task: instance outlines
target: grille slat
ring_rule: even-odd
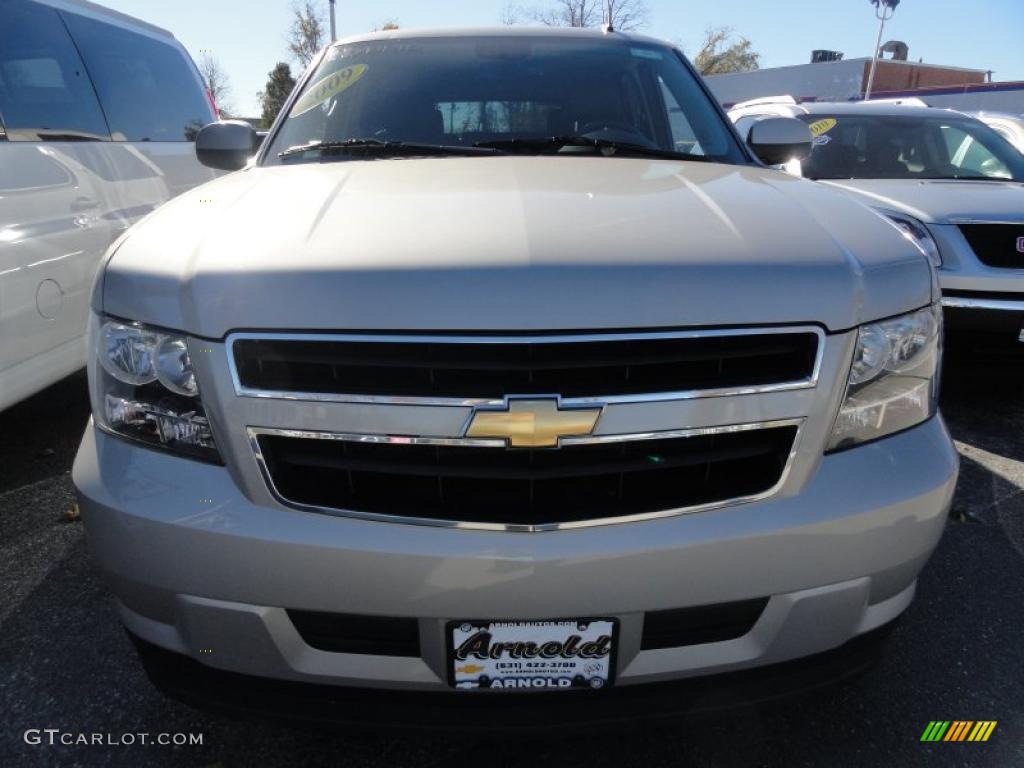
[[[542,336],[512,341],[448,341],[354,340],[334,338],[308,339],[238,338],[233,341],[233,356],[240,386],[250,390],[372,397],[499,399],[506,395],[559,394],[564,398],[609,396],[799,383],[812,378],[818,349],[818,334],[806,331],[770,333],[751,332],[708,336],[691,335],[595,340],[548,341]]]
[[[491,448],[375,443],[258,433],[259,449],[276,491],[287,501],[307,506],[398,517],[513,526],[546,526],[585,520],[598,520],[691,507],[761,494],[779,484],[796,436],[797,426],[777,426],[738,432],[603,444],[566,445],[557,450]]]
[[[978,259],[984,264],[991,267],[1017,269],[1024,270],[1024,253],[1020,249],[1024,236],[1024,222],[1017,224],[998,224],[992,223],[962,224],[959,228]]]

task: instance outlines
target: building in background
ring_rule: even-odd
[[[1024,81],[1006,82],[989,82],[991,73],[985,70],[905,61],[907,45],[893,40],[882,47],[883,52],[891,52],[899,58],[882,58],[878,60],[871,99],[919,97],[932,106],[971,110],[982,110],[1024,113]],[[714,94],[726,108],[743,101],[773,95],[791,95],[798,101],[845,101],[863,99],[871,64],[870,56],[843,60],[841,53],[830,51],[813,51],[812,63],[763,69],[747,72],[708,76],[707,82]]]

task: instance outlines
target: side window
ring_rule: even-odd
[[[64,13],[64,18],[84,59],[94,83],[115,140],[164,142],[193,140],[199,128],[215,119],[202,86],[188,59],[178,47],[155,38],[70,13]]]
[[[946,148],[951,163],[963,146],[965,148],[965,141],[969,138],[965,132],[948,126],[941,126],[941,132]]]
[[[949,163],[965,175],[972,175],[999,178],[1008,178],[1012,175],[1006,165],[1001,161],[990,151],[966,132],[953,126],[942,126],[942,132],[949,155]]]
[[[0,0],[0,113],[9,141],[110,139],[108,129],[86,70],[56,10],[27,0]]]

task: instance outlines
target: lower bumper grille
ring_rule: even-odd
[[[755,599],[670,610],[652,611],[645,614],[640,650],[651,650],[725,641],[741,637],[749,632],[760,617],[768,603],[768,597]]]
[[[584,521],[599,521],[714,504],[763,495],[776,487],[782,478],[797,434],[797,426],[785,425],[710,434],[609,443],[565,445],[557,450],[532,449],[518,450],[445,445],[398,444],[360,441],[356,436],[274,434],[254,431],[268,478],[281,499],[297,505],[427,522],[476,524],[530,530]]]
[[[287,613],[303,641],[311,647],[328,652],[417,658],[421,655],[418,621],[414,618],[373,616],[297,610],[289,609]],[[652,650],[726,641],[748,634],[769,603],[766,597],[747,600],[678,609],[645,612],[641,641],[641,650]]]
[[[988,266],[999,268],[1024,269],[1024,223],[1016,224],[983,224],[960,224],[960,229],[979,261]]]
[[[420,647],[418,622],[415,618],[384,617],[297,610],[287,610],[288,616],[305,643],[314,648],[328,652],[406,657],[420,657]]]

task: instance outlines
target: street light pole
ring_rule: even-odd
[[[329,0],[330,12],[330,26],[331,42],[335,42],[337,38],[336,31],[335,1],[336,0]]]
[[[880,21],[878,33],[874,50],[864,97],[865,101],[870,100],[874,80],[884,27],[886,22],[891,19],[900,0],[871,0],[872,4],[876,6],[876,16]]]

